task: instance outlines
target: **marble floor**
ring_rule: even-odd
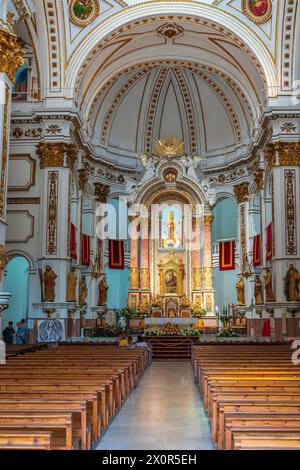
[[[97,450],[211,450],[212,446],[210,428],[196,387],[193,381],[192,368],[190,362],[154,362],[147,370],[139,384],[130,396],[104,435],[98,446]]]

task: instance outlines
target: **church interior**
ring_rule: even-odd
[[[300,450],[300,5],[298,0],[206,0],[198,1],[84,0],[1,0],[0,9],[0,449],[23,450],[133,450],[144,449],[219,450]],[[145,406],[151,411],[146,418],[143,413]]]

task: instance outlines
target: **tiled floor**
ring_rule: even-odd
[[[192,368],[190,362],[154,362],[148,369],[137,387],[130,396],[119,413],[115,418],[99,444],[97,450],[137,450],[141,449],[148,450],[183,450],[212,449],[211,435],[207,418],[204,412],[198,391],[193,382]]]

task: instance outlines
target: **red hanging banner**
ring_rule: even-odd
[[[234,240],[230,241],[220,242],[219,247],[219,269],[220,271],[224,271],[235,270],[235,241]]]
[[[261,266],[262,264],[262,259],[261,240],[261,235],[259,234],[260,235],[256,235],[253,240],[253,266],[256,267]]]
[[[119,240],[109,240],[109,268],[112,269],[116,269],[123,270],[125,266],[124,259],[124,242]]]
[[[272,223],[270,223],[267,228],[266,231],[266,261],[271,261],[273,256],[273,228]]]
[[[70,225],[70,257],[74,260],[78,259],[77,258],[76,241],[76,228],[74,224],[72,222]]]
[[[85,234],[82,234],[81,238],[82,246],[82,252],[81,261],[82,265],[86,266],[90,266],[90,236]]]

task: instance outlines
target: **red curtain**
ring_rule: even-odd
[[[265,337],[270,337],[271,335],[271,330],[270,319],[268,319],[264,321],[262,328],[262,336]]]
[[[224,271],[235,270],[235,241],[227,241],[223,242],[220,242],[219,247],[219,269],[220,271]]]
[[[73,260],[75,260],[77,259],[76,240],[76,228],[74,224],[72,222],[70,225],[70,255]]]
[[[124,242],[119,240],[109,240],[109,268],[112,269],[116,269],[123,270],[124,268]]]
[[[266,261],[271,261],[273,256],[273,228],[272,223],[270,223],[267,228],[266,231]]]
[[[87,266],[91,265],[90,264],[90,236],[85,234],[82,234],[81,238],[82,248],[82,254],[81,258],[82,265]]]
[[[256,235],[253,240],[253,266],[256,267],[261,266],[262,264],[262,259],[261,240],[261,235],[259,234],[260,235]]]

